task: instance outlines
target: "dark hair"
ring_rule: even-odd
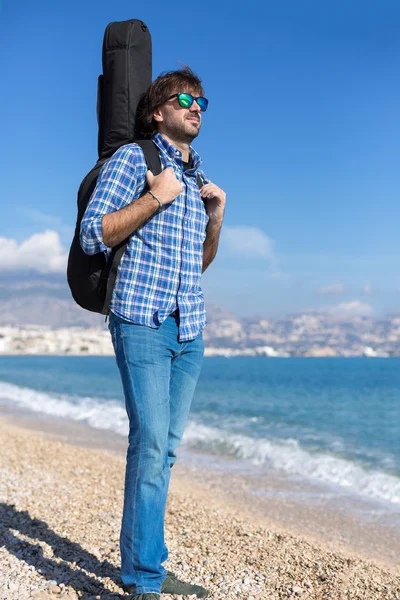
[[[203,96],[204,92],[201,80],[187,65],[181,69],[162,73],[151,85],[143,99],[140,120],[145,133],[149,135],[157,131],[157,127],[153,118],[154,111],[160,106],[165,103],[170,96],[174,93],[192,91],[199,96]]]

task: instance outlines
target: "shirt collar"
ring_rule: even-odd
[[[167,141],[160,133],[156,133],[152,139],[159,149],[165,152],[172,160],[176,161],[179,166],[182,167],[182,155],[181,151]],[[190,150],[191,156],[193,160],[193,167],[191,168],[197,169],[202,162],[202,160],[198,153],[190,146]]]

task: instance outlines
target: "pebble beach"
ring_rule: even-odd
[[[4,415],[0,420],[0,600],[23,600],[33,598],[37,600],[107,600],[130,597],[120,588],[118,540],[123,497],[124,459],[122,452],[69,443],[65,436],[25,425]],[[394,563],[387,566],[381,562],[338,549],[334,551],[328,539],[307,539],[276,523],[271,526],[242,508],[238,502],[224,503],[216,486],[205,485],[179,470],[172,475],[166,520],[166,540],[171,554],[165,566],[183,579],[204,585],[210,590],[210,598],[217,600],[280,600],[286,598],[325,600],[400,600],[400,578]]]

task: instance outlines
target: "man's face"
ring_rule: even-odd
[[[189,144],[196,138],[200,131],[202,118],[200,108],[196,101],[188,108],[180,107],[177,97],[168,100],[161,106],[160,106],[154,114],[154,118],[158,126],[158,131],[165,134],[171,139],[175,141]],[[191,90],[179,90],[170,94],[183,92],[192,94],[195,98],[198,94]]]

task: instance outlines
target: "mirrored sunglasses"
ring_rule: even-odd
[[[184,108],[190,108],[195,100],[203,113],[206,111],[208,106],[208,100],[204,97],[195,97],[188,93],[177,93],[172,95],[167,99],[169,100],[174,98],[178,98],[179,105]]]

